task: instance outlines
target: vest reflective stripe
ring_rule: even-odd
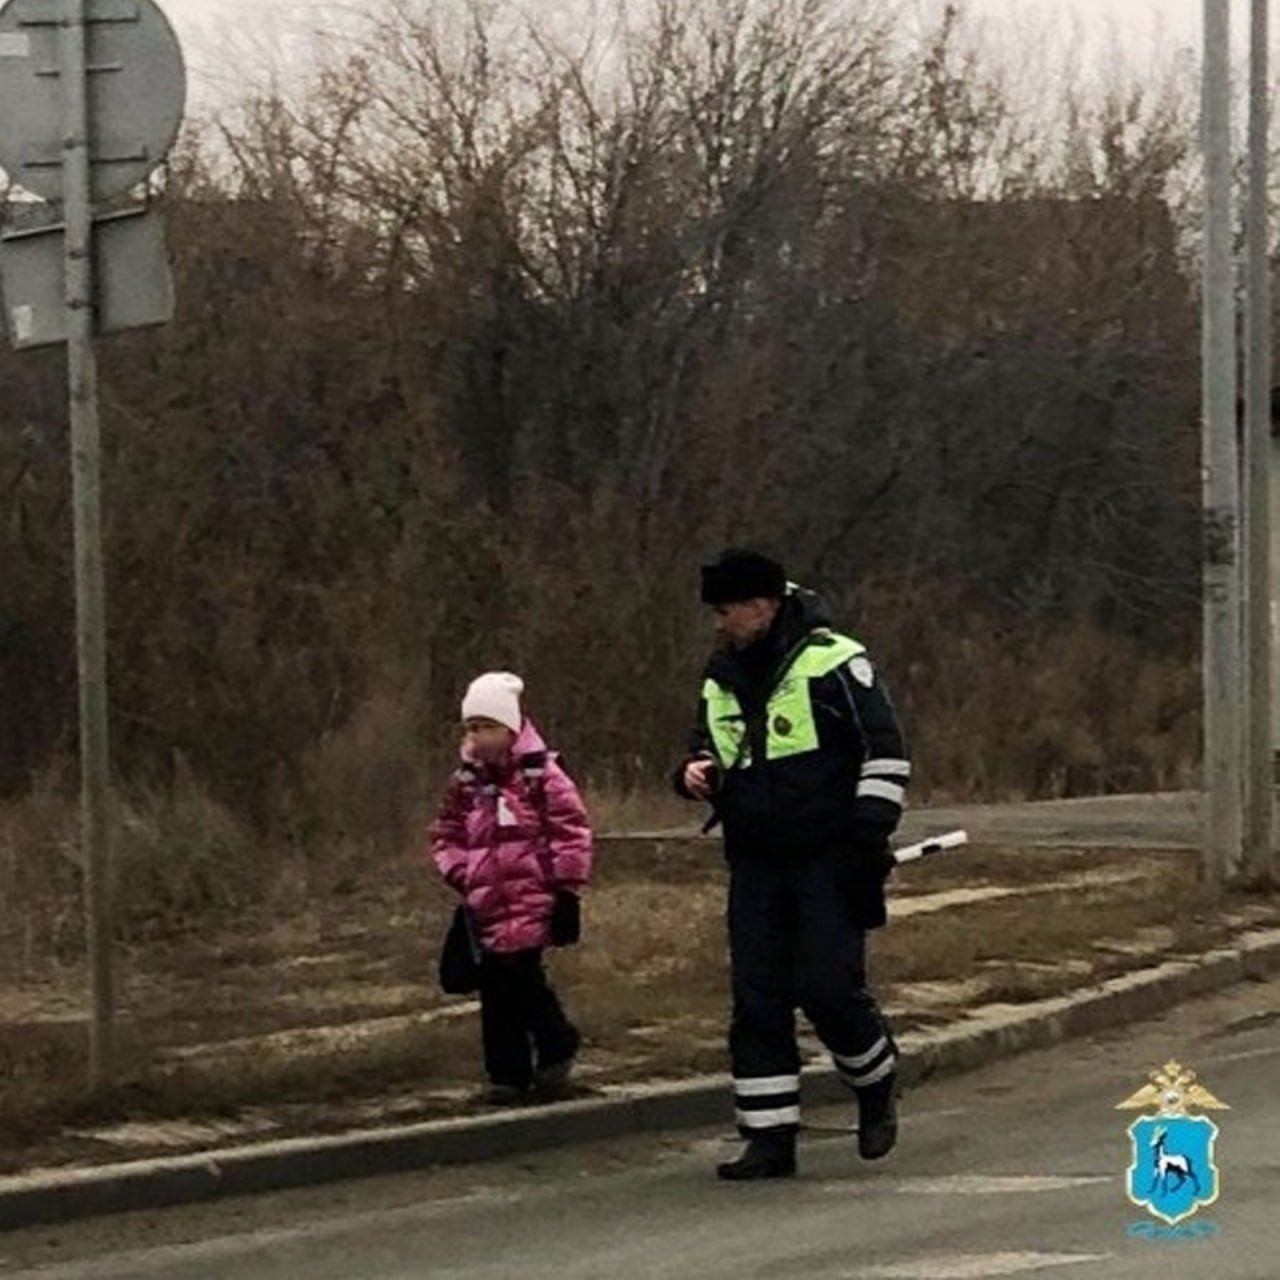
[[[775,760],[816,751],[820,745],[811,696],[811,682],[829,674],[866,651],[863,645],[849,637],[819,630],[797,657],[769,698],[767,709],[766,759]],[[737,695],[709,677],[704,683],[703,696],[706,703],[708,727],[717,761],[724,769],[752,767],[750,751],[744,741],[746,722]]]
[[[704,683],[703,696],[706,703],[708,728],[712,747],[721,768],[749,767],[751,763],[749,749],[744,745],[745,722],[737,696],[709,677]]]

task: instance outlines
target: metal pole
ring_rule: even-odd
[[[1246,402],[1246,517],[1248,573],[1248,687],[1247,691],[1248,767],[1245,855],[1249,873],[1262,877],[1270,876],[1274,850],[1274,768],[1271,735],[1272,674],[1270,550],[1271,530],[1270,496],[1271,442],[1270,388],[1272,372],[1271,291],[1269,273],[1269,27],[1268,0],[1253,0],[1250,54],[1249,175],[1247,222]]]
[[[89,1043],[91,1089],[109,1085],[114,1075],[113,893],[110,841],[109,751],[105,649],[105,605],[99,481],[100,458],[96,359],[93,343],[94,329],[90,137],[86,61],[86,0],[62,0],[63,19],[59,39],[64,128],[63,176],[68,354],[74,518],[80,725],[81,823],[90,990],[92,1006]]]
[[[1204,0],[1204,49],[1202,127],[1205,203],[1202,352],[1203,372],[1203,518],[1204,872],[1209,883],[1219,886],[1238,870],[1242,830],[1243,780],[1242,668],[1239,544],[1239,464],[1236,436],[1235,312],[1232,241],[1231,87],[1229,0]]]

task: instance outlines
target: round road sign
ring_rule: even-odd
[[[90,116],[91,198],[98,202],[124,193],[147,177],[159,165],[174,142],[182,120],[186,91],[186,76],[180,45],[165,15],[153,0],[85,0],[87,90]],[[0,164],[14,181],[34,194],[56,201],[62,194],[63,113],[60,86],[59,34],[63,0],[8,0],[0,10]]]

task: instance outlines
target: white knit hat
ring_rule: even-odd
[[[486,672],[472,681],[462,701],[462,719],[483,718],[495,721],[519,734],[523,720],[520,704],[520,696],[525,686],[520,677],[510,672]]]

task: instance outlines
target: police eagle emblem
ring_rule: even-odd
[[[1126,1190],[1130,1200],[1172,1226],[1219,1198],[1219,1172],[1214,1159],[1218,1127],[1207,1116],[1190,1114],[1191,1109],[1222,1110],[1230,1108],[1200,1083],[1195,1073],[1174,1060],[1150,1074],[1148,1083],[1118,1105],[1117,1109],[1152,1109],[1154,1114],[1142,1115],[1128,1127],[1133,1162],[1129,1165]]]

